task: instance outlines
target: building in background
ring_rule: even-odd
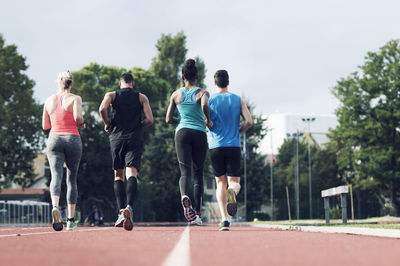
[[[11,184],[11,187],[3,188],[0,192],[0,200],[25,200],[38,201],[42,198],[45,193],[45,191],[49,190],[47,183],[50,177],[50,170],[47,161],[47,155],[39,153],[36,157],[33,162],[33,168],[35,177],[30,187],[24,188],[14,183]]]
[[[302,120],[315,118],[313,122],[309,121],[311,135],[320,146],[329,141],[327,134],[330,128],[335,128],[338,123],[335,115],[304,114],[286,113],[278,113],[274,114],[270,114],[267,118],[268,133],[264,138],[259,148],[262,154],[278,154],[279,148],[287,137],[287,134],[292,134],[298,131],[303,134],[308,132],[308,123]]]

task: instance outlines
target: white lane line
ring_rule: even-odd
[[[180,239],[162,265],[163,266],[189,266],[191,265],[190,260],[190,226],[187,226],[183,233],[182,234]]]
[[[0,235],[0,238],[12,237],[21,236],[40,235],[51,234],[67,233],[71,233],[69,231],[65,230],[61,231],[50,231],[42,232],[24,233],[17,233],[6,235]],[[95,231],[106,230],[110,230],[114,228],[112,227],[108,227],[106,228],[87,229],[78,230],[70,231],[73,232],[82,232]]]
[[[48,226],[44,226],[40,227],[14,227],[0,228],[0,231],[6,231],[23,230],[36,230],[50,227]]]

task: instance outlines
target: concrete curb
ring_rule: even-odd
[[[373,236],[380,237],[395,238],[400,239],[400,230],[396,229],[367,228],[353,227],[330,227],[308,226],[302,226],[284,225],[262,224],[251,224],[251,226],[263,228],[274,229],[295,231],[312,232],[333,233],[352,234],[356,235]]]

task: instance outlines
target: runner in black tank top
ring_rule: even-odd
[[[141,157],[143,152],[142,129],[149,126],[153,123],[153,117],[149,102],[146,96],[134,90],[134,82],[131,74],[122,74],[120,81],[120,89],[106,94],[100,106],[99,111],[105,125],[105,130],[109,135],[113,167],[115,173],[114,182],[114,190],[120,212],[117,220],[114,225],[117,227],[123,227],[127,230],[132,230],[133,226],[132,217],[132,207],[136,196],[137,186],[137,177],[141,164]],[[107,108],[111,106],[111,120],[109,123]],[[124,182],[125,177],[125,171],[127,178],[126,190]],[[142,122],[141,114],[143,110],[145,118]]]
[[[134,139],[138,142],[142,141],[141,115],[143,108],[140,102],[139,93],[131,88],[124,88],[122,89],[118,89],[115,93],[115,99],[112,104],[111,107],[110,140],[124,139]]]

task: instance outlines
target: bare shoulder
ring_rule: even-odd
[[[108,99],[111,100],[112,103],[114,101],[116,97],[116,92],[114,91],[110,91],[112,92],[107,92],[104,97],[104,99]]]
[[[170,100],[175,100],[175,101],[180,97],[182,96],[181,90],[179,89],[175,90],[172,94],[171,93]]]
[[[181,89],[178,89],[174,91],[171,96],[174,97],[176,97],[182,95],[182,93]]]
[[[56,96],[55,94],[50,96],[45,100],[45,102],[44,106],[48,109],[52,109],[52,107],[56,102]]]
[[[209,99],[210,95],[209,91],[205,90],[206,89],[201,89],[202,93],[203,91],[202,97],[204,95],[208,97]]]
[[[145,94],[141,93],[139,93],[139,98],[141,103],[146,102],[148,102],[148,98]]]
[[[45,100],[45,104],[49,103],[53,101],[54,101],[54,100],[56,97],[56,95],[54,94],[52,95],[46,98],[48,99]]]
[[[200,101],[203,96],[207,96],[208,99],[210,96],[209,92],[207,90],[203,89],[199,89],[196,93],[196,101]]]
[[[115,97],[116,93],[115,91],[110,91],[112,92],[107,92],[105,95],[105,97]]]
[[[79,101],[77,102],[82,102],[82,100],[81,96],[74,94],[73,95],[74,100]]]

